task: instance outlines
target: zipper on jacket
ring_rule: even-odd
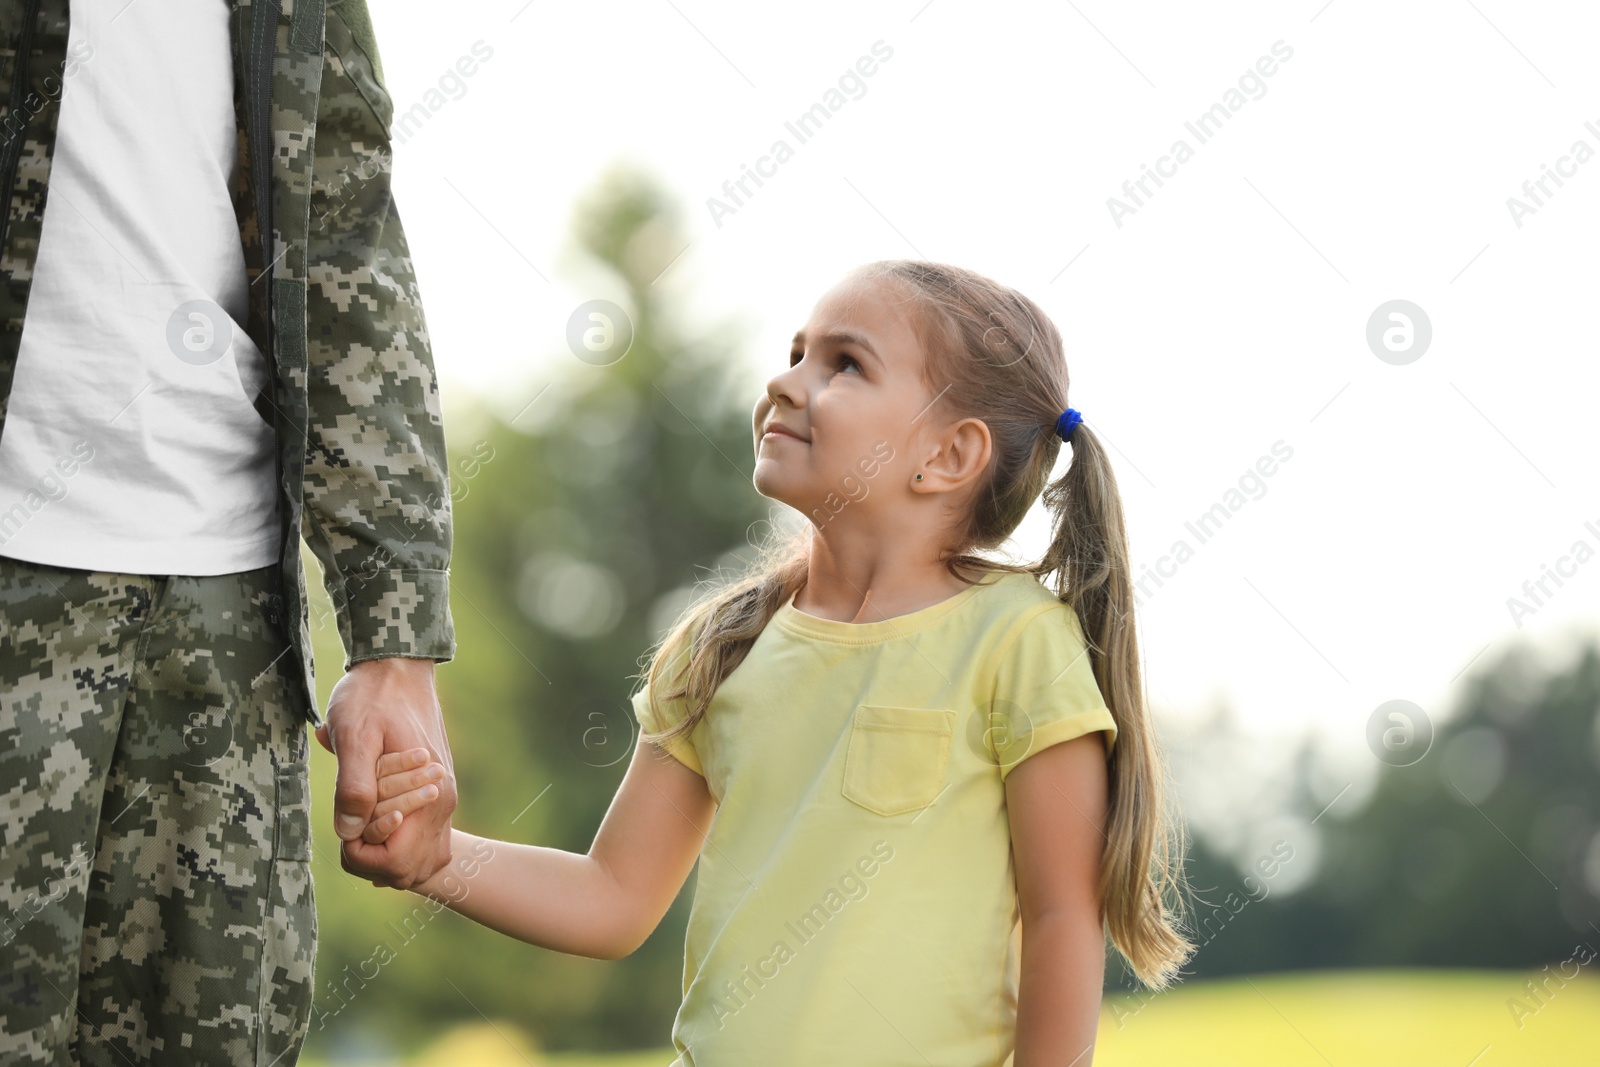
[[[27,12],[18,40],[7,120],[18,114],[25,102],[29,85],[33,35],[41,0],[28,0]],[[4,248],[5,237],[8,230],[17,169],[30,115],[23,119],[14,135],[6,145],[0,163],[0,173],[3,177],[5,194],[4,209],[0,214],[0,251]]]

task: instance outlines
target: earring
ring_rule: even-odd
[[[923,476],[920,472],[916,476],[915,480],[920,481],[922,480]]]

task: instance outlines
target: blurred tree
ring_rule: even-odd
[[[452,608],[458,631],[458,658],[438,671],[461,795],[455,825],[482,835],[586,852],[625,770],[638,731],[628,701],[646,653],[715,567],[738,568],[750,553],[746,528],[768,517],[768,503],[753,488],[752,393],[728,370],[738,365],[727,330],[711,342],[687,340],[661,308],[668,295],[655,281],[686,245],[672,208],[651,180],[621,168],[610,173],[578,211],[574,231],[584,252],[606,268],[616,287],[603,295],[624,308],[625,321],[579,319],[633,338],[625,352],[567,354],[549,388],[509,420],[459,404],[447,417],[455,503]],[[323,930],[317,973],[320,1000],[338,1007],[329,989],[386,942],[395,958],[322,1029],[314,1018],[309,1054],[329,1054],[377,1040],[409,1043],[454,1021],[505,1018],[522,1025],[546,1048],[665,1046],[682,991],[683,941],[693,875],[656,933],[627,960],[593,961],[521,944],[446,911],[434,917],[420,897],[378,891],[341,873],[330,830],[315,870]],[[401,917],[420,908],[427,925],[409,941]],[[324,770],[319,797],[331,791],[331,772]],[[322,663],[338,663],[336,641]]]
[[[1456,711],[1441,723],[1426,755],[1409,766],[1380,765],[1375,789],[1360,810],[1344,813],[1335,805],[1318,822],[1317,874],[1298,891],[1276,893],[1269,882],[1197,837],[1188,866],[1189,880],[1208,905],[1196,905],[1193,923],[1201,948],[1184,970],[1190,977],[1335,967],[1418,966],[1534,968],[1568,959],[1581,941],[1600,950],[1600,648],[1585,646],[1565,671],[1543,672],[1532,649],[1517,644],[1462,685]],[[1314,752],[1304,745],[1293,758],[1300,787],[1290,805],[1307,822],[1326,806],[1307,789]],[[1114,986],[1132,985],[1117,961],[1107,967]]]

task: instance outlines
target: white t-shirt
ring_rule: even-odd
[[[73,0],[68,48],[93,48],[63,85],[57,138],[33,282],[0,447],[0,555],[58,566],[143,574],[218,575],[263,566],[278,558],[280,533],[273,428],[254,410],[253,397],[270,380],[265,358],[243,330],[248,294],[241,241],[228,186],[237,153],[228,0]]]

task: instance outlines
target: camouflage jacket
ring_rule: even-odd
[[[275,428],[282,533],[280,594],[268,611],[284,624],[312,721],[322,721],[317,713],[301,535],[320,562],[349,665],[382,655],[451,659],[455,640],[448,605],[450,497],[440,404],[431,350],[406,239],[390,189],[392,109],[364,0],[233,0],[230,19],[238,154],[231,190],[249,282],[247,331],[272,368],[272,395],[258,397],[258,408]],[[9,207],[0,220],[0,434],[13,378],[45,208],[61,94],[78,63],[93,59],[68,55],[68,0],[0,0],[0,180],[7,182]]]

